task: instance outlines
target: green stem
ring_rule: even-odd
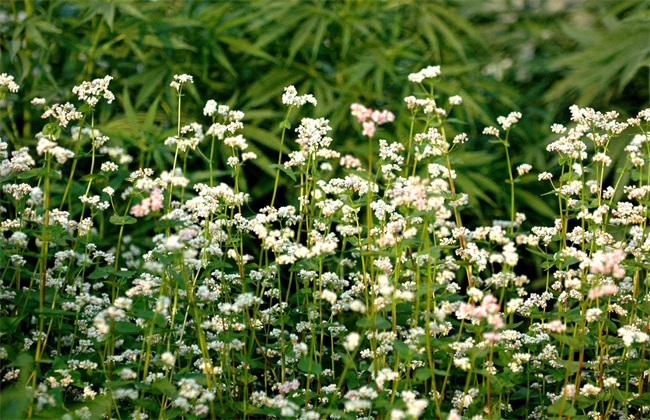
[[[175,171],[179,152],[181,139],[181,105],[182,91],[182,87],[179,87],[178,93],[177,114],[177,139],[175,153],[171,174],[172,180],[175,175]],[[170,211],[173,194],[173,181],[170,181],[169,190],[169,194],[167,211]]]
[[[285,118],[281,124],[282,129],[278,159],[274,184],[273,192],[270,207],[274,206],[276,196],[279,184],[280,168],[281,163],[282,165],[282,157],[284,145],[284,141],[287,128],[290,128],[289,119],[290,113],[293,107],[289,106]]]
[[[514,231],[515,215],[515,188],[514,179],[510,157],[509,152],[509,144],[508,140],[509,134],[509,129],[506,133],[506,138],[502,143],[505,149],[506,161],[508,171],[510,188],[510,220],[509,233],[512,237]]]

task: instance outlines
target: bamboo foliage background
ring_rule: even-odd
[[[280,149],[278,100],[284,87],[293,84],[302,92],[312,92],[319,100],[318,116],[327,115],[334,130],[340,135],[335,141],[342,152],[354,151],[358,138],[348,112],[351,101],[404,113],[402,83],[410,72],[431,64],[441,65],[449,82],[440,84],[439,96],[461,95],[465,100],[460,117],[472,127],[486,126],[497,116],[515,109],[525,114],[512,148],[520,160],[541,168],[546,164],[536,151],[550,122],[569,119],[564,110],[573,103],[630,112],[648,104],[650,31],[648,3],[636,1],[606,2],[587,0],[396,1],[194,1],[144,2],[122,1],[12,1],[1,4],[0,61],[3,71],[15,76],[25,91],[23,98],[44,96],[68,99],[71,87],[83,80],[112,75],[122,95],[105,113],[112,113],[109,124],[102,128],[116,140],[138,149],[143,163],[173,159],[161,144],[172,130],[163,123],[176,112],[172,93],[161,94],[161,88],[174,74],[192,73],[198,82],[187,90],[186,115],[196,115],[208,98],[246,112],[248,123],[244,133],[259,158],[247,178],[272,173],[273,156]],[[499,173],[500,150],[491,146],[475,128],[468,150],[459,154],[460,187],[475,198],[473,209],[478,223],[503,216],[496,210],[504,198],[491,174]],[[42,124],[27,100],[14,104],[13,121],[2,121],[3,130],[12,142],[30,143]],[[534,193],[523,192],[521,204],[535,218],[549,217],[553,211]],[[268,192],[269,185],[252,185],[257,196]],[[405,133],[408,127],[398,127],[398,133]]]

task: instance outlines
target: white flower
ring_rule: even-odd
[[[357,332],[352,332],[347,336],[343,345],[346,350],[350,352],[355,350],[358,345],[359,345],[360,341],[360,336]]]
[[[546,180],[551,180],[553,176],[551,173],[547,172],[543,172],[538,175],[538,179],[539,181]]]
[[[0,73],[0,91],[2,91],[4,87],[5,88],[9,91],[14,93],[18,91],[20,87],[19,86],[19,85],[14,82],[14,77],[6,73],[2,73],[1,75]]]
[[[171,366],[174,364],[175,360],[175,359],[174,355],[170,352],[165,352],[161,355],[161,359],[166,365]]]
[[[317,101],[313,95],[307,94],[300,96],[297,95],[297,91],[293,85],[284,88],[284,93],[282,96],[282,100],[283,104],[290,106],[301,106],[307,103],[310,103],[315,106],[317,105]]]
[[[638,331],[633,327],[627,326],[629,327],[622,327],[618,329],[617,333],[622,339],[626,347],[630,347],[634,342],[641,343],[648,342],[649,338],[648,334]]]
[[[551,130],[553,133],[560,134],[565,132],[566,130],[566,128],[561,124],[556,123],[551,126]]]
[[[586,384],[580,389],[580,394],[584,396],[597,395],[601,392],[601,388],[590,384]]]
[[[456,96],[451,96],[449,99],[449,103],[452,105],[460,105],[462,102],[462,97],[455,95]]]
[[[620,385],[617,378],[615,377],[609,377],[605,379],[604,378],[603,385],[607,388],[616,388]]]
[[[109,104],[115,99],[114,94],[107,88],[113,77],[108,75],[101,79],[95,79],[91,82],[84,81],[81,85],[74,87],[72,91],[78,96],[79,100],[84,101],[90,106],[93,107],[97,104],[100,98],[106,99]]]
[[[486,135],[492,135],[496,137],[500,136],[499,135],[499,130],[495,127],[489,126],[491,127],[486,127],[484,128],[482,133]]]
[[[441,71],[440,66],[429,66],[416,73],[412,73],[408,76],[408,80],[414,83],[421,83],[424,79],[429,78],[434,78],[440,75]]]
[[[180,74],[182,75],[174,75],[174,81],[170,82],[170,86],[178,91],[180,91],[183,84],[186,83],[194,83],[193,81],[193,77],[189,75],[185,74]]]
[[[602,314],[602,310],[598,308],[591,308],[586,311],[585,316],[587,322],[592,322],[596,321],[598,317]]]
[[[471,367],[471,364],[469,358],[465,357],[461,357],[459,358],[454,358],[453,363],[454,361],[454,365],[464,371],[468,371]]]
[[[336,293],[326,289],[321,293],[321,297],[322,299],[327,301],[328,302],[332,305],[337,301],[337,297]]]
[[[522,164],[517,167],[517,172],[519,176],[522,176],[528,173],[529,173],[532,168],[533,167],[529,164]]]
[[[522,116],[523,115],[519,112],[511,112],[507,117],[499,116],[496,121],[500,124],[503,129],[503,130],[507,130],[511,128],[511,126],[517,123]]]
[[[216,101],[211,99],[207,101],[203,111],[204,116],[213,116],[216,111],[217,113],[217,103]]]
[[[351,301],[349,305],[350,310],[356,312],[361,313],[365,313],[366,309],[366,307],[364,303],[360,300],[358,299],[354,299],[356,300]]]

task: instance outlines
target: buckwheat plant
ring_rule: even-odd
[[[435,88],[442,78],[440,66],[431,66],[408,76],[415,92],[403,104],[410,114],[408,138],[393,143],[381,136],[398,122],[390,110],[375,110],[356,103],[349,109],[369,147],[367,153],[341,155],[328,120],[301,115],[295,130],[288,121],[292,112],[317,99],[287,86],[281,101],[287,106],[270,202],[255,209],[242,181],[248,161],[256,158],[242,133],[244,114],[209,98],[197,122],[182,121],[183,90],[194,77],[176,74],[170,87],[177,96],[175,134],[165,141],[174,160],[151,167],[137,167],[126,144],[117,144],[102,134],[96,110],[114,100],[107,77],[75,86],[73,103],[51,104],[41,97],[32,100],[46,121],[32,148],[0,140],[0,327],[0,413],[3,418],[131,418],[472,419],[523,418],[641,419],[650,416],[650,364],[647,351],[650,325],[650,234],[647,227],[650,184],[650,109],[624,121],[616,113],[571,107],[571,125],[550,127],[556,137],[547,147],[558,166],[537,169],[558,214],[547,226],[530,226],[516,207],[516,179],[537,170],[512,156],[509,147],[522,114],[514,111],[483,130],[482,138],[504,145],[510,218],[484,227],[462,222],[469,200],[456,183],[453,153],[471,139],[455,127],[454,109],[463,105],[462,97],[438,98]],[[19,88],[10,75],[0,75],[0,96],[14,101]],[[277,193],[282,183],[298,191],[297,201],[275,207]],[[627,159],[617,168],[609,152],[612,142],[624,142]],[[214,150],[228,150],[229,177],[219,170]],[[539,263],[545,278],[529,278],[525,268]],[[210,176],[195,177],[195,162],[205,162]]]

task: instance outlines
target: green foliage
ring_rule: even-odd
[[[417,0],[355,1],[292,0],[286,1],[176,1],[172,2],[11,0],[0,5],[3,16],[0,43],[1,69],[14,75],[22,86],[25,100],[14,103],[11,120],[0,122],[14,145],[29,143],[42,126],[28,99],[36,96],[69,100],[71,86],[109,73],[119,85],[119,100],[102,110],[101,120],[110,121],[102,129],[131,150],[136,148],[141,167],[174,159],[159,145],[174,131],[165,123],[177,112],[173,96],[160,93],[173,74],[192,73],[198,82],[187,90],[185,115],[199,116],[204,100],[212,96],[247,114],[246,132],[252,150],[260,157],[242,180],[257,195],[269,194],[269,186],[255,184],[254,179],[273,173],[273,160],[265,157],[280,150],[277,105],[284,86],[296,85],[301,92],[312,92],[319,100],[318,116],[326,114],[339,137],[335,139],[341,152],[358,150],[348,108],[351,102],[361,102],[374,107],[389,107],[395,114],[402,112],[403,82],[407,74],[431,64],[441,64],[450,80],[439,84],[437,95],[460,94],[465,100],[460,118],[470,123],[471,151],[489,156],[484,166],[464,167],[458,184],[473,196],[472,210],[480,222],[500,217],[498,207],[505,202],[494,186],[502,181],[491,174],[501,173],[501,151],[486,144],[480,127],[513,110],[522,111],[525,117],[512,147],[517,160],[541,167],[548,163],[537,151],[549,122],[567,120],[566,107],[573,103],[606,109],[611,105],[631,113],[648,103],[648,10],[644,1],[604,2],[598,0],[546,3],[499,1],[472,2],[449,0],[422,2]],[[533,218],[541,220],[550,214],[547,208],[522,200],[519,204],[529,207]],[[221,177],[229,176],[222,146],[216,151]],[[206,158],[194,163],[206,170],[195,175],[200,180],[208,169]]]
[[[583,27],[573,25],[568,22],[561,22],[561,31],[579,46],[575,51],[563,57],[557,57],[549,66],[549,70],[560,73],[562,77],[551,88],[544,97],[548,102],[563,103],[564,98],[574,98],[579,105],[618,102],[629,112],[633,106],[647,104],[650,60],[650,10],[646,2],[633,1],[612,2],[606,9],[601,2],[591,0],[587,4],[588,10],[595,10],[596,20]],[[625,92],[625,102],[615,101]],[[646,77],[645,84],[642,77],[645,72]]]

